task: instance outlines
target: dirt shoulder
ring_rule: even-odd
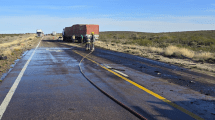
[[[36,47],[36,46],[41,39],[41,38],[36,37],[36,34],[21,34],[23,35],[12,36],[14,37],[8,36],[4,37],[6,38],[1,38],[0,49],[0,56],[5,58],[2,60],[0,60],[0,79],[4,72],[5,74],[11,67],[11,65],[15,63],[15,60],[20,59],[21,56],[24,52]]]
[[[188,58],[183,58],[170,57],[166,57],[160,54],[155,52],[151,52],[148,47],[133,45],[125,45],[118,43],[120,44],[114,43],[108,43],[100,41],[97,41],[96,44],[96,46],[106,49],[112,50],[114,51],[126,53],[143,57],[163,62],[170,64],[172,64],[186,68],[187,68],[193,71],[198,72],[212,76],[215,76],[215,64],[199,62],[194,61]]]

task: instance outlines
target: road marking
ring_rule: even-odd
[[[117,70],[112,70],[124,76],[125,77],[130,77],[128,75],[121,72]],[[105,67],[109,69],[113,68],[109,66],[104,64]]]
[[[112,70],[124,76],[125,77],[130,77],[128,75],[121,72],[117,70]]]
[[[22,77],[28,65],[32,58],[40,43],[43,38],[41,38],[40,42],[38,44],[32,54],[28,60],[19,74],[11,88],[7,94],[0,107],[0,119],[1,120],[1,118],[2,118],[5,111],[14,93],[15,92],[18,85],[21,80]]]
[[[150,94],[155,97],[170,105],[175,108],[183,112],[197,120],[204,120],[204,119],[193,113],[185,109],[178,105],[163,97],[146,88],[142,86],[137,83],[134,82],[130,80],[125,77],[124,77],[117,73],[105,67],[91,59],[87,57],[85,57],[87,59],[103,68],[108,71],[119,77],[135,86],[141,89],[149,94]],[[73,51],[78,54],[79,54],[79,55],[84,57],[84,55],[81,54],[76,51]]]
[[[54,63],[57,63],[59,61],[51,54],[52,53],[48,51],[48,55],[49,54],[51,58]]]

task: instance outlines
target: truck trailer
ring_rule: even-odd
[[[76,24],[70,27],[66,27],[64,28],[62,33],[63,39],[63,41],[69,41],[76,42],[74,41],[78,40],[76,41],[80,43],[83,35],[83,42],[86,42],[87,39],[91,39],[92,36],[91,33],[94,32],[95,39],[98,40],[99,38],[99,25],[93,24]]]
[[[54,36],[56,36],[56,32],[54,30],[51,34]]]

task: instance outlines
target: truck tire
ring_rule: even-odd
[[[77,43],[81,43],[81,37],[77,37]]]
[[[86,43],[86,37],[83,37],[83,43]]]

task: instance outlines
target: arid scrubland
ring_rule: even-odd
[[[96,42],[96,45],[103,48],[112,50],[136,55],[168,63],[175,64],[192,69],[193,68],[208,71],[215,72],[215,31],[193,31],[191,32],[186,32],[164,33],[152,33],[130,32],[100,32],[100,40]]]
[[[37,34],[0,34],[0,56],[5,56],[8,58],[4,60],[0,60],[0,76],[10,68],[11,64],[14,64],[14,61],[17,59],[19,59],[23,52],[30,49],[34,48],[35,46],[41,38],[37,38],[36,35]]]
[[[215,70],[215,31],[195,31],[185,32],[163,33],[152,33],[130,32],[118,32],[114,31],[112,32],[100,32],[100,36],[99,40],[95,43],[97,47],[108,49],[115,51],[127,53],[140,56],[147,58],[181,66],[187,68],[197,70],[204,70],[200,72],[206,72],[211,71],[214,76]],[[0,60],[0,76],[9,69],[11,64],[14,64],[15,59],[19,59],[21,54],[25,51],[29,49],[35,48],[35,47],[41,38],[37,38],[35,34],[0,34],[0,56],[7,56],[7,60]],[[49,36],[45,38],[48,40],[56,39],[62,35],[58,34],[55,36]],[[79,44],[69,43],[62,43],[60,44],[70,44],[74,45],[79,46]]]

